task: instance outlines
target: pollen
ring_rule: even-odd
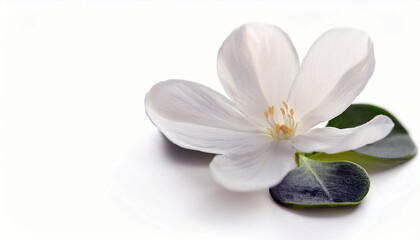
[[[267,111],[265,111],[265,116],[267,120],[269,117],[269,115]]]
[[[273,115],[274,113],[274,106],[270,106],[272,107],[269,107],[269,111],[270,115]]]
[[[292,132],[292,131],[293,130],[286,125],[284,124],[278,127],[280,128],[278,129],[282,130],[283,134],[286,135]],[[276,127],[276,131],[277,133],[277,129]]]
[[[276,124],[276,129],[275,130],[277,134],[279,134],[281,129],[281,126],[278,124]]]
[[[285,110],[282,108],[280,108],[281,111],[284,116],[285,114]]]
[[[285,107],[286,111],[288,111],[288,106],[284,100],[283,102],[282,102]]]
[[[290,110],[291,117],[292,116],[294,116],[294,111],[292,107]]]

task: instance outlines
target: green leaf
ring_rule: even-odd
[[[355,205],[359,204],[369,191],[370,183],[369,178],[365,170],[358,165],[348,161],[332,162],[320,162],[312,160],[301,154],[297,154],[299,161],[299,167],[289,172],[279,185],[270,188],[270,193],[273,199],[280,204],[295,208],[327,206],[331,207],[336,206],[342,206]]]
[[[390,134],[386,138],[353,151],[359,154],[354,156],[359,159],[364,157],[363,155],[374,158],[381,159],[388,159],[397,160],[408,159],[412,157],[416,154],[417,150],[416,146],[410,137],[407,130],[403,126],[392,114],[385,110],[376,106],[365,104],[353,104],[341,114],[328,122],[327,126],[334,127],[342,129],[355,127],[364,124],[380,114],[385,115],[391,118],[395,125]]]

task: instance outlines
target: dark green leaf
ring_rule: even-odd
[[[407,130],[403,126],[394,116],[387,111],[376,106],[365,104],[353,104],[341,114],[328,122],[327,126],[334,127],[342,129],[355,127],[363,124],[371,120],[376,116],[381,114],[390,117],[393,121],[395,125],[390,134],[385,138],[375,143],[374,143],[352,151],[357,152],[357,153],[375,158],[386,159],[394,159],[396,160],[412,158],[417,153],[417,149],[414,143],[410,137]]]
[[[299,160],[299,167],[289,172],[279,185],[270,188],[270,193],[274,200],[280,204],[297,208],[308,207],[358,205],[368,192],[370,184],[369,178],[365,170],[356,164],[347,161],[333,162],[322,162],[314,161],[302,155],[298,154]]]

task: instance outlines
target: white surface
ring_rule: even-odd
[[[289,34],[302,58],[314,40],[325,31],[334,27],[354,27],[368,32],[374,41],[377,63],[376,72],[356,102],[367,102],[384,106],[396,115],[409,129],[413,138],[419,144],[418,108],[420,37],[420,4],[415,2],[321,3],[254,3],[250,2],[212,3],[199,2],[165,3],[98,1],[23,2],[1,1],[0,6],[0,65],[1,99],[0,220],[0,239],[304,239],[418,239],[420,235],[417,218],[420,211],[420,165],[418,157],[393,168],[383,166],[367,168],[371,178],[371,190],[358,208],[293,210],[275,205],[267,192],[237,193],[224,190],[210,177],[208,166],[212,155],[180,149],[166,141],[145,115],[143,104],[145,93],[157,82],[171,78],[193,80],[222,91],[216,72],[216,54],[224,38],[235,28],[244,22],[257,21],[279,25]]]

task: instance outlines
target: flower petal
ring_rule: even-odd
[[[289,37],[279,28],[273,25],[261,24],[245,24],[233,31],[224,42],[219,51],[218,58],[218,72],[221,82],[227,93],[236,104],[241,111],[250,117],[255,118],[257,122],[265,124],[264,111],[268,106],[279,104],[286,99],[291,84],[299,68],[299,60],[295,49]]]
[[[374,70],[375,63],[374,56],[373,45],[369,37],[366,33],[352,29],[332,29],[321,36],[313,45],[302,63],[301,69],[294,82],[288,97],[288,103],[295,109],[295,113],[300,123],[298,133],[304,133],[314,126],[322,122],[330,119],[338,115],[348,107],[363,89]]]
[[[179,80],[168,80],[157,84],[147,93],[145,100],[145,106],[146,112],[150,119],[169,140],[178,145],[184,148],[218,154],[224,154],[228,155],[237,154],[243,154],[265,145],[267,141],[271,141],[272,138],[260,133],[257,128],[247,121],[244,117],[227,98],[209,88],[199,84],[187,81]]]
[[[269,188],[279,183],[288,172],[296,167],[296,163],[294,159],[295,150],[293,149],[290,141],[272,141],[270,144],[253,153],[245,155],[230,157],[219,155],[214,158],[210,165],[211,172],[216,181],[217,181],[225,187],[232,190],[241,191],[249,191]]]
[[[359,148],[382,139],[388,135],[395,125],[390,118],[384,115],[378,115],[367,123],[353,128],[340,129],[331,127],[313,129],[304,135],[295,136],[292,141],[295,148],[303,152],[314,152],[337,153],[345,151],[352,150]]]

